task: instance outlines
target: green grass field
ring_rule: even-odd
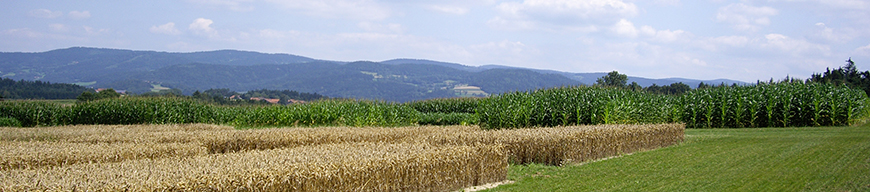
[[[514,165],[510,166],[509,179],[516,183],[501,186],[489,191],[870,191],[870,126],[858,127],[784,128],[732,129],[687,129],[684,143],[672,147],[626,155],[615,158],[582,164],[559,167],[539,165]]]

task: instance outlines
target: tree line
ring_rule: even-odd
[[[858,71],[854,61],[850,57],[846,62],[844,66],[833,70],[829,68],[823,73],[815,73],[805,82],[813,82],[840,85],[847,86],[856,89],[860,89],[870,96],[870,71]],[[659,86],[654,84],[648,87],[642,87],[635,82],[627,85],[627,75],[618,73],[617,71],[612,71],[606,75],[597,79],[595,86],[613,87],[653,93],[659,94],[676,95],[682,94],[693,89],[682,82],[674,83],[670,85]],[[723,83],[719,85],[706,84],[702,82],[698,85],[697,89],[702,89],[729,86]],[[785,81],[801,81],[803,80],[786,77]],[[763,84],[763,81],[758,81],[757,84]],[[739,86],[736,84],[729,85],[733,87]],[[774,83],[772,78],[768,84]]]
[[[59,83],[54,83],[39,81],[32,81],[22,80],[16,81],[10,78],[0,78],[0,99],[75,99],[77,96],[86,91],[93,91],[89,88],[73,84]]]
[[[818,82],[825,83],[848,86],[849,87],[863,90],[866,94],[870,95],[870,71],[858,71],[854,61],[850,58],[846,61],[845,65],[839,68],[832,70],[829,67],[824,73],[814,74],[806,81],[811,82]]]
[[[613,87],[632,90],[638,91],[642,91],[656,94],[673,95],[680,95],[693,89],[684,83],[680,82],[673,83],[669,85],[664,85],[660,86],[655,84],[647,87],[642,87],[636,82],[632,82],[631,84],[627,84],[627,75],[623,74],[620,74],[616,71],[612,71],[606,75],[596,80],[596,84],[593,86]],[[705,85],[702,81],[701,85]]]

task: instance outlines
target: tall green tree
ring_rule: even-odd
[[[96,94],[90,91],[85,91],[75,98],[80,102],[84,102],[97,100],[97,98]]]
[[[639,91],[643,90],[643,87],[638,84],[638,83],[633,81],[631,84],[629,84],[627,88],[630,90]]]
[[[76,98],[78,102],[85,102],[97,100],[102,99],[113,98],[117,98],[121,96],[121,94],[116,92],[114,89],[110,88],[95,93],[89,90],[90,91],[85,91],[77,97]]]
[[[627,75],[623,74],[619,74],[617,71],[613,71],[602,77],[597,79],[596,84],[600,86],[615,87],[623,88],[627,86],[626,84],[627,82]]]
[[[115,89],[110,88],[98,92],[97,94],[97,98],[99,99],[112,98],[117,98],[121,96],[122,95],[114,90]]]
[[[870,71],[858,71],[854,61],[853,62],[850,57],[846,62],[845,65],[840,68],[832,70],[828,68],[825,73],[819,74],[814,74],[807,81],[833,84],[840,85],[845,85],[850,87],[864,90],[866,94],[870,95]]]

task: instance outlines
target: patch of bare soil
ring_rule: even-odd
[[[513,183],[514,181],[507,180],[499,182],[491,183],[489,183],[484,185],[469,187],[459,191],[466,192],[474,192],[489,189],[494,188],[500,185]]]

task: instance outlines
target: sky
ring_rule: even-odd
[[[651,78],[669,78],[674,77],[707,80],[723,78],[751,82],[789,77],[808,78],[811,74],[842,66],[851,57],[860,71],[870,70],[870,1],[864,0],[535,0],[423,0],[415,1],[393,0],[165,0],[143,1],[92,0],[84,1],[0,0],[0,52],[40,52],[71,47],[91,47],[174,52],[189,52],[228,49],[273,53],[285,53],[326,60],[347,61],[381,61],[399,58],[426,59],[475,66],[491,64],[582,73],[618,71],[623,74]]]

